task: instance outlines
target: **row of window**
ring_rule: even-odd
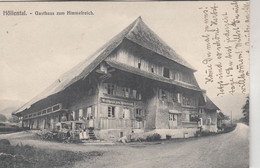
[[[38,116],[45,115],[46,113],[50,113],[55,112],[61,109],[61,104],[57,104],[55,105],[50,107],[42,110],[38,112],[32,113],[24,116],[24,119],[30,118]]]
[[[122,97],[131,98],[139,100],[143,99],[142,98],[141,93],[134,89],[131,89],[127,87],[121,87],[114,84],[109,83],[105,83],[105,88],[104,92],[105,94],[114,95]]]
[[[199,119],[197,115],[193,114],[188,114],[182,113],[182,120],[184,121],[199,122],[197,121],[203,122],[201,120],[203,119]],[[178,115],[176,114],[169,113],[169,121],[177,121]]]
[[[130,110],[131,109],[127,108],[124,107],[122,112],[116,115],[116,107],[114,106],[108,106],[107,109],[107,117],[110,118],[118,118],[116,117],[123,119],[130,119]],[[137,108],[136,110],[135,108],[135,112],[134,114],[135,118],[145,118],[145,110]]]
[[[196,100],[193,95],[183,95],[182,98],[182,103],[183,105],[192,106],[196,106]]]
[[[94,106],[90,106],[85,108],[75,110],[73,115],[71,116],[73,117],[72,120],[76,120],[76,121],[81,119],[88,120],[93,119],[95,115],[94,112],[95,114],[95,108]]]
[[[170,92],[166,90],[160,89],[159,98],[159,99],[164,101],[166,100],[168,102],[175,102],[182,103],[182,105],[191,106],[196,106],[196,99],[194,95],[187,95],[175,92]]]
[[[128,52],[124,51],[120,50],[122,51],[118,51],[118,52],[115,59],[118,61],[128,65],[132,66],[141,70],[157,74],[163,76],[163,77],[179,81],[181,81],[192,84],[194,83],[192,74],[190,74],[186,72],[182,72],[164,67],[151,62],[150,61],[134,55],[135,54]]]
[[[159,92],[159,99],[164,101],[166,100],[168,102],[176,102],[181,103],[181,94],[176,92],[170,92],[166,90],[160,89]]]
[[[187,83],[193,84],[194,82],[192,77],[193,76],[189,74],[184,72],[179,72],[172,70],[169,69],[165,67],[163,67],[163,75],[164,77],[172,79],[177,81],[181,81]]]
[[[200,118],[199,126],[200,125],[211,125],[212,123],[212,122],[211,118],[204,119]]]

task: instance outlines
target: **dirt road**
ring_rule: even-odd
[[[74,166],[75,168],[82,167],[107,167],[112,168],[116,167],[133,168],[159,168],[163,167],[165,168],[169,167],[180,168],[245,168],[249,167],[249,127],[243,124],[238,124],[236,129],[232,132],[220,135],[174,142],[172,141],[161,144],[154,144],[150,145],[146,144],[132,144],[109,146],[88,146],[73,144],[64,144],[49,142],[39,142],[39,140],[31,140],[29,137],[28,140],[20,140],[23,138],[8,138],[13,143],[18,143],[19,141],[23,141],[23,143],[34,144],[41,148],[47,148],[69,150],[86,152],[93,151],[103,151],[104,155],[102,157],[89,161],[77,162]],[[4,135],[0,135],[1,139]]]

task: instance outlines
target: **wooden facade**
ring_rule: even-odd
[[[148,30],[140,18],[118,35],[121,40],[116,40],[107,45],[106,51],[101,51],[108,55],[102,59],[98,57],[82,71],[79,75],[72,79],[74,82],[56,93],[48,96],[34,103],[28,108],[16,114],[23,117],[23,126],[35,129],[46,129],[59,130],[63,126],[59,123],[71,123],[70,129],[94,129],[97,137],[104,138],[111,136],[118,137],[137,132],[142,132],[156,130],[171,130],[198,129],[198,123],[194,118],[199,115],[199,109],[204,103],[203,94],[194,76],[194,70],[189,67],[186,63],[175,55],[172,59],[167,55],[174,53],[158,39],[152,39],[156,42],[149,42],[149,38],[158,36],[149,34],[146,42],[142,37],[145,44],[141,45],[135,40],[130,40],[130,34],[135,31],[145,31],[139,34],[144,35]],[[158,52],[148,46],[157,45]],[[84,73],[88,74],[83,77],[78,77]],[[176,56],[176,61],[172,61]],[[126,38],[123,38],[121,34]]]

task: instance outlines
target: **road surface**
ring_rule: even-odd
[[[75,165],[75,167],[108,167],[141,168],[249,168],[249,126],[242,124],[238,124],[235,130],[232,132],[220,135],[200,138],[194,140],[194,139],[182,142],[173,142],[157,145],[132,146],[132,147],[127,146],[127,148],[107,153],[103,156],[101,160],[96,160],[94,163],[88,164],[82,162]]]
[[[104,153],[102,157],[98,157],[92,160],[89,160],[78,162],[74,165],[75,168],[82,167],[96,167],[94,168],[102,167],[113,168],[117,167],[124,168],[196,168],[249,168],[249,126],[242,124],[237,124],[236,129],[232,132],[219,135],[186,140],[171,141],[167,141],[162,144],[146,144],[138,143],[134,144],[132,143],[124,145],[106,146],[86,146],[83,144],[66,144],[42,141],[36,139],[32,139],[29,135],[23,133],[19,133],[4,135],[0,135],[0,139],[5,138],[10,139],[12,144],[20,143],[33,145],[42,148],[48,148],[56,150],[68,150],[85,152],[94,151],[101,151]]]

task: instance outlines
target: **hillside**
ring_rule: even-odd
[[[6,116],[7,118],[11,117],[12,112],[13,112],[18,109],[18,108],[24,104],[24,102],[15,100],[0,100],[0,114],[2,114]]]

